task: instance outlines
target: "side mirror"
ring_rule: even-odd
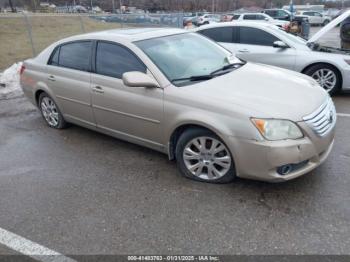
[[[283,48],[281,49],[289,48],[289,46],[285,43],[281,41],[276,41],[273,43],[273,47],[276,48]]]
[[[133,71],[131,72],[127,72],[123,74],[122,78],[124,85],[131,87],[138,87],[155,88],[160,87],[158,83],[152,78],[146,74],[141,72]]]
[[[269,21],[269,18],[265,17],[267,18],[264,18],[265,21]]]

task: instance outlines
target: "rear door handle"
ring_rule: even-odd
[[[54,81],[52,82],[56,81],[54,76],[52,75],[51,74],[48,78],[49,81]]]
[[[104,89],[103,91],[102,87],[98,86],[96,86],[92,88],[93,91],[97,93],[103,94],[104,93]]]

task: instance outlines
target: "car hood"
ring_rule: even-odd
[[[308,40],[308,43],[314,43],[316,42],[323,36],[339,24],[341,23],[350,16],[350,10],[349,10],[340,15],[340,16],[329,23],[320,30]]]
[[[187,92],[192,93],[191,96],[202,101],[211,101],[213,107],[219,105],[229,110],[236,111],[238,106],[245,109],[245,112],[251,112],[250,117],[272,118],[287,119],[294,121],[302,121],[303,117],[311,113],[319,107],[326,99],[328,95],[314,80],[307,76],[291,71],[270,66],[251,63],[249,63],[232,72],[219,77],[190,86],[183,88],[188,88]]]

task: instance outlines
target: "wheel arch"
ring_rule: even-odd
[[[342,90],[343,82],[343,76],[341,70],[337,69],[339,68],[333,64],[329,62],[316,62],[311,64],[310,64],[305,67],[304,68],[301,72],[301,73],[305,74],[307,70],[314,66],[319,65],[325,65],[333,67],[337,72],[339,74],[340,78],[340,86]]]
[[[176,147],[178,140],[183,133],[187,130],[193,128],[198,128],[205,129],[211,132],[217,136],[226,144],[225,140],[224,140],[222,135],[214,128],[205,124],[199,123],[183,123],[174,128],[174,129],[171,133],[171,134],[168,140],[168,155],[170,160],[174,160],[175,159],[175,155]],[[230,153],[233,154],[233,152]]]
[[[39,98],[42,93],[46,93],[43,89],[39,89],[35,91],[34,96],[36,105],[39,106]]]

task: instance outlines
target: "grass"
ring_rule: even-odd
[[[82,33],[84,28],[85,32],[90,32],[102,30],[119,28],[122,26],[117,23],[106,23],[84,16],[80,17],[71,15],[73,16],[29,16],[28,18],[31,24],[34,48],[37,54],[50,44],[65,37]],[[18,15],[16,16],[0,16],[0,71],[2,71],[17,61],[22,61],[33,56],[32,47],[28,35],[26,22],[23,16]]]

